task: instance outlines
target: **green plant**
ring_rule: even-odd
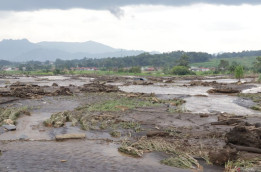
[[[235,69],[235,79],[236,77],[239,81],[240,82],[244,75],[244,71],[243,67],[239,65],[239,67],[238,65]]]

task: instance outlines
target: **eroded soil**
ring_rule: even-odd
[[[227,170],[229,161],[240,161],[248,155],[246,161],[252,163],[240,168],[244,169],[251,168],[259,169],[261,157],[259,144],[261,139],[259,135],[261,116],[259,110],[252,108],[260,105],[259,99],[250,95],[260,92],[261,86],[252,79],[245,79],[245,83],[237,83],[230,79],[206,78],[158,78],[150,77],[145,81],[137,81],[131,77],[99,76],[89,76],[15,77],[7,77],[0,79],[1,86],[0,91],[1,95],[0,108],[6,110],[24,107],[29,111],[31,115],[18,114],[14,122],[16,126],[16,131],[7,131],[4,126],[0,127],[0,149],[2,153],[0,157],[0,171],[192,171],[224,171],[225,165]],[[243,131],[255,134],[249,138],[252,143],[246,146],[245,142],[235,141],[234,134],[230,134],[235,127],[241,127]],[[86,135],[86,139],[57,141],[54,138],[58,135],[82,133]],[[224,92],[208,92],[214,89],[229,90]],[[239,138],[244,135],[237,132]],[[229,169],[233,170],[233,164]]]

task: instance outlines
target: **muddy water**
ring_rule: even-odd
[[[21,100],[21,101],[16,103],[16,104],[26,106],[28,105],[29,107],[33,105],[37,108],[36,109],[32,111],[30,116],[23,116],[17,120],[17,128],[15,131],[3,133],[4,134],[0,135],[0,140],[51,140],[52,138],[53,137],[49,134],[51,129],[44,127],[43,122],[45,120],[49,118],[50,118],[51,114],[59,112],[68,110],[72,110],[77,107],[80,103],[75,101],[63,99],[64,100],[58,99],[60,100],[56,99],[49,98],[43,101],[39,100]]]
[[[78,86],[80,86],[84,84],[89,83],[93,80],[93,78],[81,77],[74,78],[63,76],[45,76],[41,77],[21,77],[13,78],[15,77],[5,78],[1,78],[0,81],[0,87],[5,87],[5,85],[8,85],[19,81],[20,82],[24,82],[34,84],[36,84],[40,86],[50,86],[54,83],[56,83],[60,86],[68,86],[71,84]]]
[[[186,109],[192,112],[199,113],[212,113],[221,112],[221,113],[225,112],[233,114],[242,115],[253,115],[260,114],[259,112],[246,108],[235,103],[237,101],[237,97],[235,97],[224,95],[208,95],[208,97],[197,97],[193,96],[185,98],[186,102],[185,107]]]
[[[120,87],[121,90],[127,92],[142,93],[146,93],[165,94],[173,94],[198,95],[203,95],[201,94],[207,95],[207,91],[212,88],[210,87],[190,87],[172,86],[166,86],[168,87],[162,86],[150,86],[136,85],[133,85],[129,86],[124,86]]]
[[[237,103],[238,99],[236,96],[220,95],[211,95],[206,92],[213,87],[204,87],[200,86],[194,87],[183,87],[175,85],[169,86],[171,85],[165,86],[157,86],[151,85],[153,86],[130,85],[132,86],[124,86],[120,87],[121,90],[126,92],[145,93],[150,93],[161,94],[160,98],[173,97],[173,95],[187,95],[185,99],[186,101],[184,108],[194,113],[208,113],[225,112],[234,114],[245,115],[261,115],[261,113],[239,105],[241,103]],[[260,84],[258,87],[253,89],[248,89],[252,91],[252,92],[260,90]],[[227,82],[234,81],[229,79],[225,81]],[[197,96],[202,95],[204,96]]]
[[[166,166],[160,164],[156,158],[150,154],[145,155],[145,157],[136,159],[121,155],[117,150],[116,145],[103,143],[102,144],[92,141],[80,141],[55,142],[38,142],[34,141],[26,142],[12,142],[7,145],[1,145],[2,149],[7,150],[0,158],[0,172],[15,171],[21,171],[26,172],[37,171],[41,172],[46,171],[72,172],[73,171],[81,172],[92,171],[100,172],[107,171],[156,171],[154,172],[163,171],[171,171],[176,172],[189,171],[191,170],[184,170]],[[60,162],[63,160],[67,162]]]

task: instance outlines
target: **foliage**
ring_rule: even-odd
[[[260,56],[258,57],[257,57],[255,62],[253,63],[254,65],[254,71],[258,73],[261,73],[261,56]]]
[[[229,62],[232,66],[234,61],[235,62],[239,65],[241,65],[245,67],[249,68],[253,67],[253,63],[256,61],[256,57],[234,57],[232,58],[225,58],[221,59],[215,58],[209,60],[209,61],[198,63],[194,63],[190,64],[191,66],[202,67],[213,67],[217,68],[220,62],[220,60],[224,60],[229,61]]]
[[[84,58],[80,60],[65,60],[57,59],[55,62],[55,67],[59,69],[63,69],[66,68],[68,69],[72,67],[84,67],[115,68],[119,68],[135,66],[152,66],[156,67],[167,66],[172,66],[176,65],[176,61],[182,56],[183,56],[185,52],[183,51],[177,51],[173,52],[160,54],[156,54],[152,55],[148,53],[143,53],[139,55],[135,56],[130,56],[118,58],[113,57],[111,58],[96,59],[88,58],[90,59]],[[204,62],[209,60],[209,59],[213,56],[207,53],[195,52],[186,52],[186,56],[189,57],[190,61],[193,62]]]
[[[258,80],[259,83],[261,83],[261,75],[260,73]]]
[[[243,78],[244,74],[244,70],[242,66],[237,66],[235,69],[235,76],[238,80],[239,79],[240,82],[241,78]]]
[[[184,154],[185,155],[179,155],[175,157],[170,157],[161,161],[161,163],[166,165],[175,167],[179,168],[188,169],[192,169],[199,166],[198,162],[192,157],[188,155]]]
[[[0,108],[0,127],[3,123],[4,125],[4,120],[9,119],[13,121],[15,123],[17,118],[22,114],[30,114],[27,110],[29,109],[26,107],[21,107],[19,108]]]
[[[180,59],[177,60],[177,66],[182,66],[189,67],[190,60],[188,55],[187,57],[186,53],[185,55],[184,53],[180,58]]]
[[[241,160],[239,159],[235,161],[228,161],[225,165],[225,172],[234,172],[243,171],[250,168],[254,167],[256,163],[259,163],[257,162],[261,159],[245,160]]]
[[[171,74],[178,75],[191,75],[196,74],[194,73],[187,68],[188,67],[182,66],[176,66],[172,69]]]
[[[220,60],[220,62],[218,66],[218,69],[219,71],[223,71],[228,70],[229,66],[229,61],[225,60]]]
[[[141,73],[141,67],[137,66],[135,67],[133,67],[129,69],[129,72],[132,73]]]
[[[239,66],[239,64],[235,61],[233,61],[231,65],[230,64],[229,69],[230,73],[234,73],[237,66]]]
[[[220,58],[227,58],[242,57],[248,57],[257,56],[261,56],[261,50],[257,50],[259,51],[245,51],[239,52],[225,53],[219,54],[215,57]]]

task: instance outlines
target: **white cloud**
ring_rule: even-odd
[[[100,11],[80,9],[62,10],[46,10],[22,12],[10,12],[0,13],[0,39],[12,38],[13,39],[27,38],[31,41],[35,42],[44,41],[56,41],[79,42],[92,40],[107,44],[117,48],[134,49],[140,49],[150,51],[156,50],[161,51],[185,50],[186,51],[206,51],[212,53],[222,51],[236,51],[257,49],[261,49],[261,36],[260,32],[261,28],[261,24],[258,17],[261,16],[261,5],[246,5],[236,6],[214,5],[198,4],[196,5],[179,7],[143,5],[144,6],[128,6],[120,8],[124,11],[125,15],[121,15],[120,19],[115,18],[109,11]]]

